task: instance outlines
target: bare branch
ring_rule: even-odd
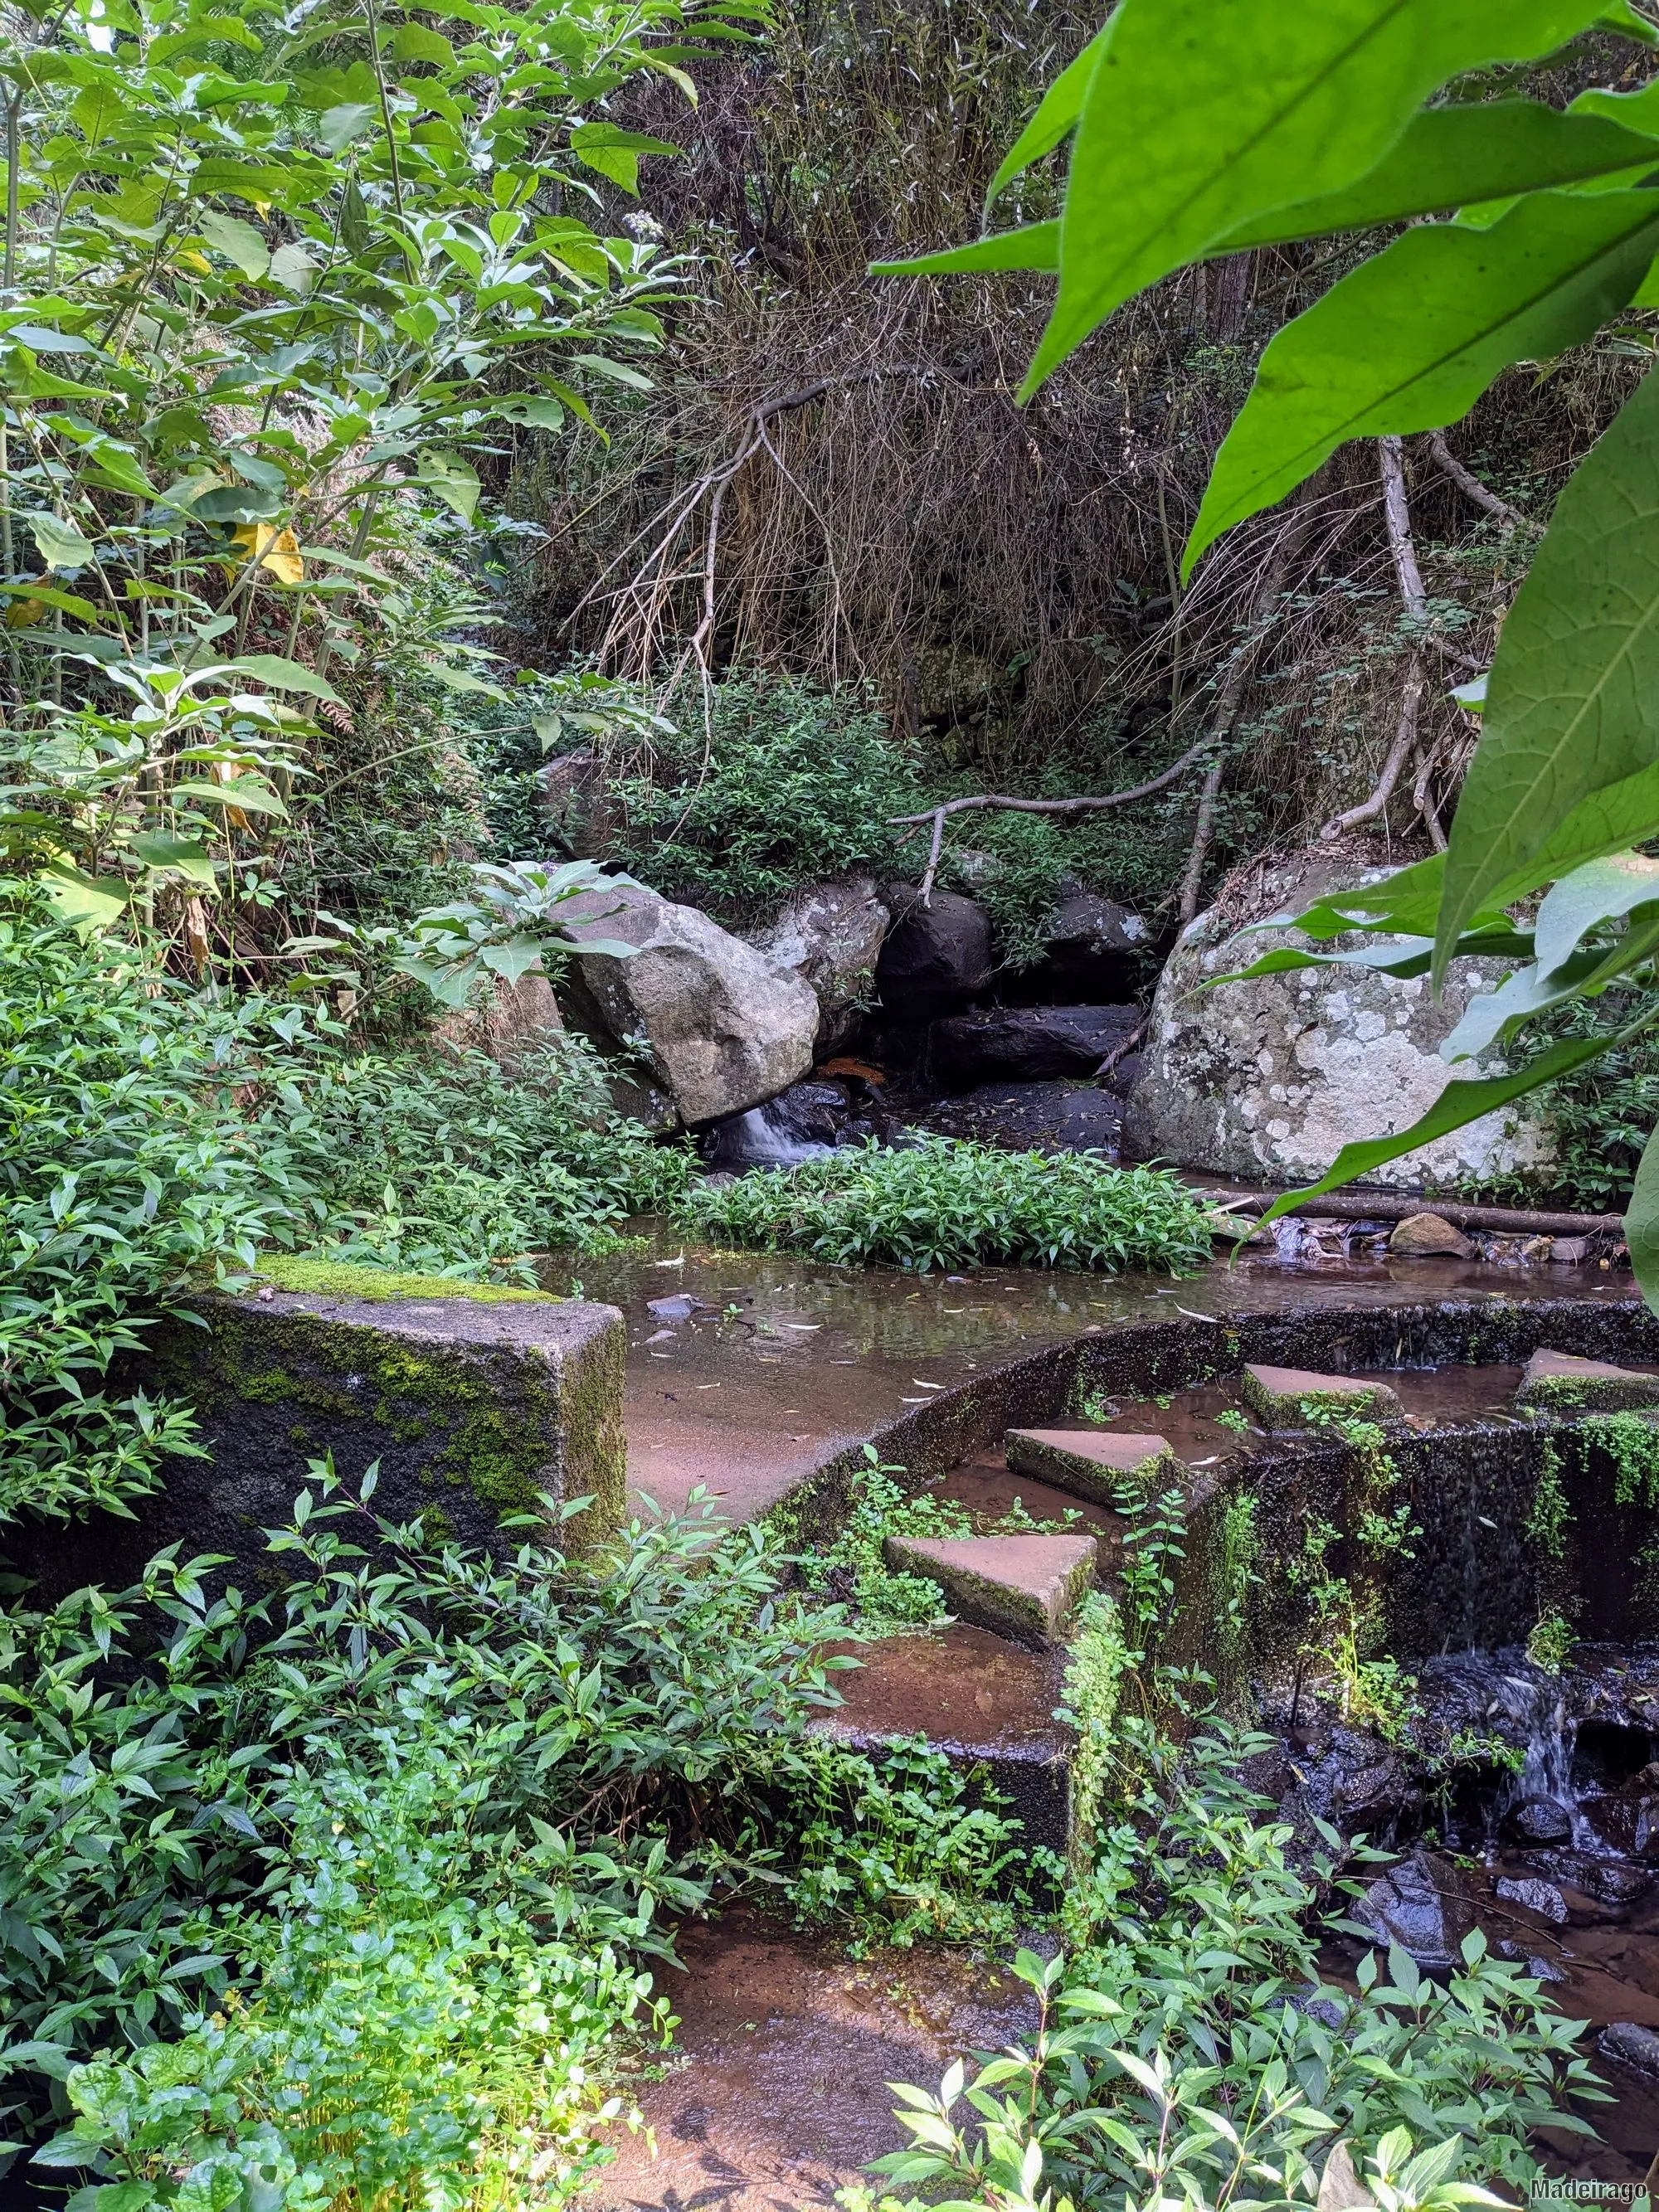
[[[1434,432],[1429,439],[1429,451],[1435,463],[1473,503],[1510,528],[1518,528],[1537,534],[1541,526],[1492,491],[1451,453],[1443,432]]]
[[[1392,436],[1377,440],[1383,495],[1385,526],[1401,599],[1407,616],[1420,623],[1426,618],[1427,601],[1412,532],[1401,439]],[[1326,822],[1320,834],[1324,840],[1333,841],[1347,830],[1381,817],[1389,804],[1401,775],[1417,744],[1419,707],[1425,683],[1421,653],[1414,651],[1407,667],[1395,739],[1375,787],[1364,801]]]

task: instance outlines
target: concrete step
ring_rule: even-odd
[[[1659,1407],[1659,1374],[1626,1368],[1540,1347],[1529,1358],[1514,1402],[1520,1407],[1561,1411],[1575,1410],[1607,1412]]]
[[[1045,1644],[1058,1637],[1096,1578],[1097,1544],[1093,1536],[1067,1534],[929,1539],[889,1536],[885,1547],[887,1563],[895,1571],[927,1576],[942,1587],[950,1609],[958,1619],[1029,1644]]]
[[[1009,1468],[1079,1498],[1112,1507],[1118,1490],[1126,1480],[1147,1491],[1177,1480],[1182,1469],[1168,1441],[1163,1436],[1083,1431],[1008,1429],[1004,1446]]]
[[[1241,1394],[1271,1430],[1306,1429],[1305,1401],[1334,1413],[1376,1420],[1401,1419],[1402,1404],[1393,1389],[1375,1376],[1329,1374],[1250,1363],[1243,1369]]]

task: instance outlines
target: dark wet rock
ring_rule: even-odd
[[[1522,1963],[1533,1978],[1547,1984],[1565,1983],[1568,1978],[1562,1970],[1541,1957],[1528,1953],[1525,1947],[1507,1937],[1493,1946],[1497,1954],[1508,1960]]]
[[[1589,1239],[1585,1237],[1557,1237],[1551,1239],[1547,1257],[1553,1264],[1582,1265],[1589,1256]]]
[[[1353,1917],[1374,1928],[1382,1942],[1399,1944],[1425,1970],[1448,1969],[1462,1965],[1461,1943],[1477,1924],[1468,1899],[1454,1886],[1453,1869],[1419,1850],[1369,1884]]]
[[[1137,953],[1146,946],[1149,931],[1141,917],[1114,902],[1088,891],[1079,891],[1064,899],[1052,918],[1046,937],[1044,954],[1036,980],[1057,996],[1103,997],[1118,995],[1132,986]]]
[[[1079,1087],[1061,1081],[1036,1084],[1003,1083],[983,1085],[962,1095],[929,1101],[907,1109],[911,1126],[929,1132],[964,1138],[1011,1151],[1073,1152],[1101,1151],[1115,1158],[1122,1112],[1121,1101],[1095,1085]]]
[[[1297,2010],[1334,2033],[1341,2033],[1346,2025],[1347,2016],[1341,2002],[1322,1992],[1298,1994],[1291,2000]]]
[[[992,973],[992,933],[988,915],[974,900],[936,889],[926,907],[914,887],[896,885],[885,893],[893,916],[876,965],[875,981],[882,1006],[888,1013],[942,1010],[969,1000],[987,988]]]
[[[813,1079],[794,1085],[770,1101],[715,1124],[703,1137],[704,1156],[711,1165],[726,1170],[792,1165],[830,1152],[842,1141],[872,1133],[870,1121],[854,1111],[847,1088],[837,1083]]]
[[[1493,1886],[1498,1899],[1520,1906],[1557,1925],[1565,1924],[1569,1910],[1559,1887],[1539,1877],[1500,1877]]]
[[[1598,2048],[1607,2059],[1647,2075],[1659,2076],[1659,2033],[1632,2022],[1613,2022],[1606,2027],[1598,2039]]]
[[[681,1293],[647,1301],[647,1310],[660,1322],[689,1320],[696,1312],[711,1310],[706,1302],[689,1294]]]
[[[1552,1797],[1534,1796],[1523,1800],[1504,1814],[1504,1827],[1515,1841],[1526,1844],[1544,1845],[1570,1841],[1572,1831],[1571,1811]]]
[[[1340,1723],[1293,1732],[1282,1750],[1263,1754],[1260,1766],[1252,1770],[1252,1784],[1277,1802],[1279,1814],[1294,1830],[1289,1854],[1300,1870],[1311,1872],[1315,1860],[1328,1856],[1328,1841],[1320,1830],[1335,1828],[1343,1837],[1365,1836],[1371,1843],[1387,1844],[1399,1832],[1412,1833],[1416,1826],[1421,1802],[1401,1754],[1369,1733]]]
[[[1141,1015],[1136,1006],[1098,1005],[995,1009],[935,1020],[929,1032],[928,1064],[933,1079],[947,1089],[962,1090],[997,1079],[1034,1081],[1092,1075],[1105,1055],[1138,1024]]]
[[[1636,1856],[1650,1864],[1659,1861],[1659,1796],[1644,1796],[1636,1804],[1632,1842],[1632,1849]]]
[[[1144,1075],[1148,1064],[1145,1052],[1133,1051],[1126,1054],[1099,1078],[1101,1083],[1117,1097],[1127,1100]]]
[[[772,923],[750,940],[775,969],[794,973],[813,990],[821,1010],[817,1048],[822,1053],[834,1052],[851,1036],[858,1024],[860,1004],[872,994],[877,965],[891,915],[872,878],[860,872],[843,880],[811,884],[793,893]]]

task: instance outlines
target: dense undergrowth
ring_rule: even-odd
[[[714,1239],[745,1245],[801,1250],[835,1262],[878,1261],[917,1270],[1002,1261],[1066,1268],[1191,1270],[1210,1256],[1211,1220],[1205,1205],[1170,1173],[1148,1169],[1120,1170],[1091,1154],[1012,1154],[972,1142],[927,1136],[901,1150],[866,1143],[791,1169],[751,1172],[727,1183],[690,1189],[681,1205],[684,1216]]]
[[[334,1256],[425,1274],[529,1273],[530,1255],[550,1248],[604,1249],[629,1212],[672,1201],[691,1168],[683,1151],[659,1146],[611,1107],[590,1055],[575,1040],[553,1040],[510,1086],[481,1052],[434,1048],[422,1055],[368,1051],[305,1006],[194,990],[147,966],[137,951],[86,941],[22,896],[0,915],[0,1012],[7,1061],[0,1093],[0,1516],[113,1505],[148,1486],[166,1453],[191,1448],[185,1416],[136,1390],[112,1398],[104,1386],[112,1361],[141,1344],[148,1317],[217,1272],[247,1270],[261,1245],[325,1249]]]

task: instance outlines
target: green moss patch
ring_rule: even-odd
[[[289,1292],[367,1302],[384,1302],[450,1297],[483,1303],[561,1303],[553,1294],[538,1289],[446,1277],[403,1273],[306,1255],[271,1253],[260,1255],[256,1279]]]

